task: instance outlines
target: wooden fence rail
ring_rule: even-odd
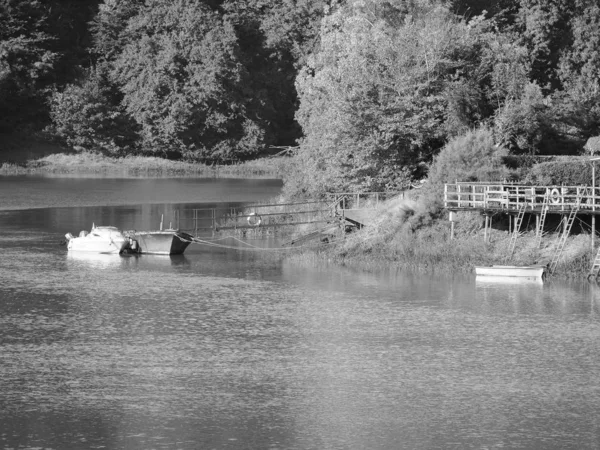
[[[567,212],[575,208],[579,209],[580,213],[595,214],[600,213],[600,188],[585,186],[538,186],[509,184],[473,183],[459,182],[445,185],[444,194],[444,202],[447,210],[471,210],[476,209],[490,211],[516,211],[525,204],[526,210],[540,212],[546,204],[549,212]]]

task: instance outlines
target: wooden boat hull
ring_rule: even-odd
[[[143,254],[151,254],[174,255],[183,254],[186,249],[192,241],[193,237],[186,233],[175,230],[164,230],[160,231],[134,231],[126,233],[130,239],[136,241],[137,248],[137,252]],[[132,245],[134,251],[135,249]]]
[[[477,276],[487,276],[510,277],[535,277],[542,278],[544,275],[546,270],[544,266],[482,266],[474,268]]]

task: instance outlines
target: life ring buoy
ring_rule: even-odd
[[[247,220],[249,225],[252,226],[260,226],[262,222],[262,220],[260,216],[253,212],[249,214]]]
[[[557,188],[553,188],[550,193],[550,202],[554,204],[559,204],[561,201],[561,195],[558,189]]]

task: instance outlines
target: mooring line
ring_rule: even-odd
[[[220,244],[208,240],[200,239],[196,237],[192,237],[192,239],[186,239],[180,236],[178,236],[180,240],[187,242],[214,247],[244,251],[264,251],[269,252],[297,250],[299,249],[320,247],[326,245],[331,245],[335,242],[320,242],[314,245],[291,246],[287,247],[271,247],[267,248],[255,246],[237,238],[232,236],[227,237],[249,246],[250,247],[244,247]]]

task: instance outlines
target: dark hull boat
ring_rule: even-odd
[[[157,231],[130,231],[126,233],[132,242],[130,246],[132,251],[143,254],[152,254],[175,255],[183,254],[186,249],[193,240],[193,236],[177,230],[161,230]]]

